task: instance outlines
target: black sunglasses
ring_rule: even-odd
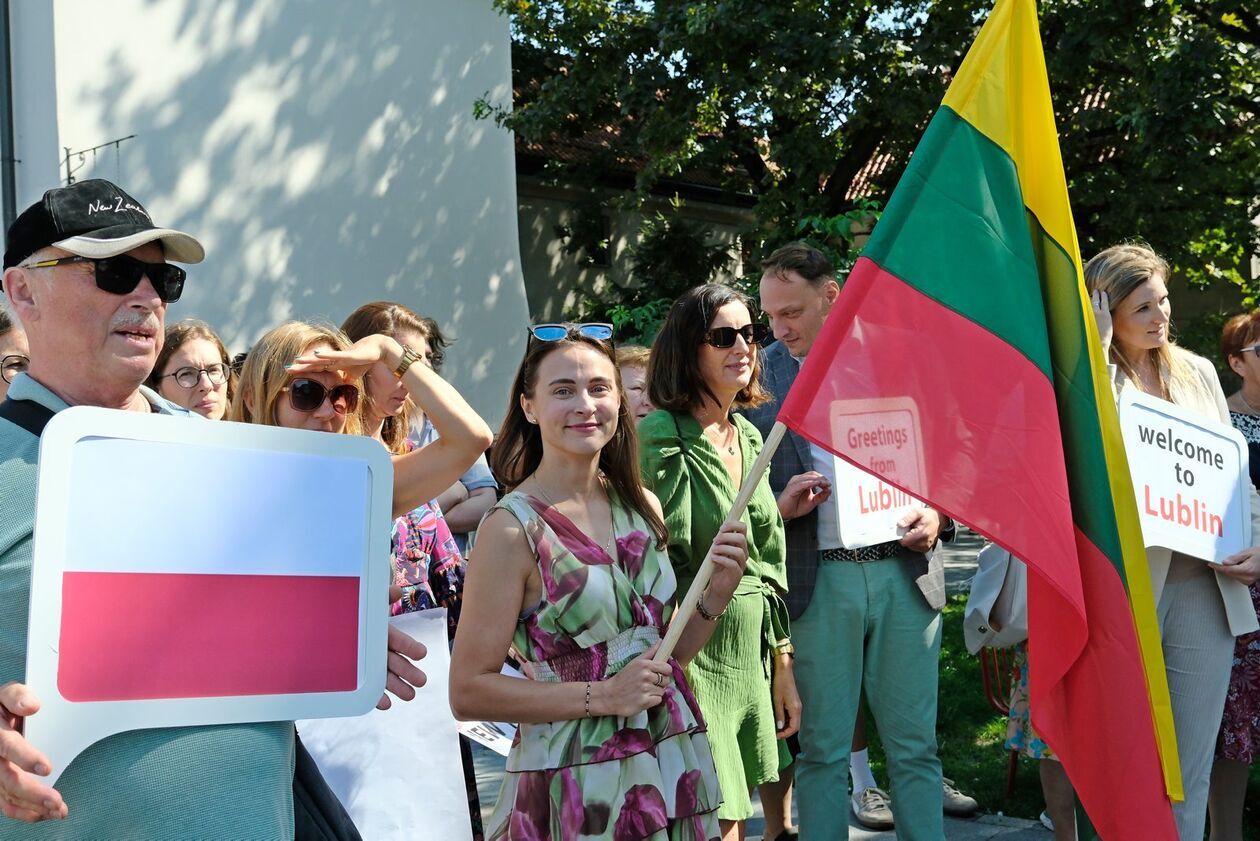
[[[126,295],[134,291],[144,276],[149,278],[160,299],[165,303],[177,302],[180,298],[186,277],[184,268],[168,263],[148,263],[126,255],[118,255],[105,258],[93,258],[73,256],[42,261],[25,265],[20,268],[31,269],[78,263],[91,263],[94,267],[95,283],[100,290],[118,295]]]
[[[761,344],[770,334],[770,329],[766,324],[752,323],[739,328],[727,327],[714,328],[706,332],[704,342],[716,348],[723,349],[732,347],[735,343],[736,335],[742,336],[746,344],[750,346]]]
[[[305,378],[295,378],[283,390],[288,392],[292,408],[297,411],[309,413],[318,410],[327,398],[335,411],[340,414],[347,414],[355,411],[359,401],[360,392],[357,386],[349,384],[342,384],[329,389],[318,381]]]
[[[577,324],[557,323],[549,323],[529,326],[529,331],[532,336],[539,341],[548,342],[561,341],[577,335],[600,341],[606,341],[612,338],[614,330],[613,325],[608,323],[581,323]]]

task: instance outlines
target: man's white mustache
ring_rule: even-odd
[[[132,311],[119,314],[112,319],[110,327],[111,331],[138,331],[142,330],[156,336],[161,332],[160,323],[154,313],[147,313]]]

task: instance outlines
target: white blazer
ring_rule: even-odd
[[[1179,389],[1171,395],[1178,405],[1211,420],[1231,424],[1228,407],[1215,369],[1208,360],[1179,348],[1173,348],[1178,358],[1191,365],[1201,381],[1202,389]],[[1218,572],[1216,576],[1231,633],[1236,636],[1259,630],[1260,626],[1247,586]],[[1165,585],[1171,562],[1171,551],[1160,548],[1149,548],[1147,554],[1155,602],[1158,603]],[[1260,497],[1248,480],[1251,500],[1252,542],[1260,540]],[[1137,388],[1118,365],[1110,364],[1116,398],[1127,388]]]

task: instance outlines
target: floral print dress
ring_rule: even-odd
[[[459,618],[466,567],[465,561],[435,499],[395,519],[391,539],[393,562],[393,583],[403,590],[402,598],[391,605],[391,616],[442,607],[448,610],[448,631],[453,640]]]
[[[1260,758],[1260,632],[1253,632],[1236,638],[1232,670],[1215,757],[1250,764]],[[1231,411],[1231,422],[1241,432],[1248,444],[1251,476],[1254,485],[1260,490],[1260,417]],[[1260,581],[1249,587],[1253,604],[1260,619]]]
[[[719,837],[716,811],[721,799],[702,716],[679,665],[673,661],[674,683],[659,706],[629,717],[609,716],[522,725],[510,753],[504,783],[486,837],[519,841],[576,841],[595,838],[616,841],[710,841]],[[538,563],[544,590],[540,603],[520,617],[512,644],[531,680],[595,682],[612,676],[660,639],[670,614],[677,583],[664,551],[656,549],[645,523],[614,499],[615,559],[562,515],[532,496],[513,491],[497,504],[520,520]]]

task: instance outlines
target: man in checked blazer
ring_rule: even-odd
[[[935,739],[941,611],[945,599],[943,569],[931,552],[940,536],[951,537],[955,525],[930,509],[916,509],[899,523],[908,530],[900,540],[852,551],[841,548],[836,506],[831,500],[835,472],[831,455],[790,430],[773,457],[770,478],[785,522],[789,589],[786,599],[792,623],[796,675],[802,699],[801,751],[795,769],[802,840],[831,841],[847,837],[849,756],[860,693],[864,690],[886,749],[893,796],[892,811],[900,840],[942,839],[942,776]],[[802,243],[782,247],[763,262],[759,296],[777,341],[764,351],[761,380],[775,400],[744,413],[766,436],[839,291],[834,269],[821,252]]]

